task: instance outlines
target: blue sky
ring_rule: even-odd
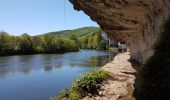
[[[78,12],[74,10],[71,3],[67,0],[65,0],[66,2],[65,7],[66,11],[65,16],[65,26],[64,23],[64,0],[0,0],[0,13],[1,11],[0,20],[0,31],[5,31],[13,35],[20,35],[25,32],[31,35],[33,35],[42,34],[47,32],[63,30],[68,29],[73,29],[88,26],[98,26],[95,22],[91,21],[89,17],[82,12],[83,11]]]

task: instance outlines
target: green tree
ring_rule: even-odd
[[[31,36],[27,35],[29,34],[24,33],[20,38],[19,45],[19,49],[20,53],[25,54],[31,54],[35,53],[35,47],[33,42],[33,38],[32,40]]]
[[[74,51],[78,51],[79,49],[74,40],[69,39],[65,38],[63,40],[63,50],[66,52]]]
[[[51,35],[46,35],[42,37],[41,38],[41,45],[44,50],[46,53],[50,53],[53,48],[52,47],[52,41],[54,37]]]
[[[101,37],[100,32],[99,32],[95,33],[95,35],[93,37],[93,48],[96,49],[100,47]]]
[[[73,34],[72,33],[69,37],[69,39],[74,40],[76,42],[76,46],[77,44],[80,48],[81,45],[77,35]]]
[[[0,32],[0,55],[9,55],[14,53],[15,51],[15,47],[14,43],[16,43],[12,40],[15,40],[13,37],[8,35],[8,33],[4,32]]]
[[[88,39],[87,36],[83,36],[79,38],[80,43],[80,47],[83,48],[87,48],[88,43]]]
[[[0,55],[3,55],[5,52],[7,48],[7,36],[8,34],[4,32],[1,32],[0,35]]]
[[[75,34],[71,34],[69,37],[69,39],[73,40],[77,42],[78,40],[78,38]]]
[[[93,49],[93,36],[89,36],[88,39],[88,47],[89,49]]]
[[[53,38],[52,43],[53,52],[61,52],[61,51],[63,47],[62,48],[62,43],[63,41],[61,37],[57,36],[58,37]]]

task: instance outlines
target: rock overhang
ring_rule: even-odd
[[[114,39],[123,43],[125,43],[129,46],[131,53],[132,59],[134,59],[137,61],[142,63],[146,61],[153,53],[153,46],[159,36],[160,30],[160,28],[159,28],[169,15],[170,11],[170,1],[168,0],[70,0],[70,1],[74,6],[75,9],[79,11],[80,10],[84,11],[92,20],[97,22],[100,26],[102,30],[106,32],[110,38],[114,38]]]

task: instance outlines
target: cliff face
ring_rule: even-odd
[[[92,20],[97,22],[100,26],[102,30],[106,32],[110,38],[113,38],[120,42],[125,43],[127,44],[131,51],[131,57],[137,61],[142,63],[146,61],[153,53],[153,44],[155,43],[159,36],[160,31],[160,27],[162,24],[167,18],[170,13],[170,0],[70,0],[73,4],[75,9],[78,10],[83,10],[86,14],[90,16]]]

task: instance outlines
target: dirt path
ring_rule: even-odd
[[[134,85],[135,78],[134,74],[136,73],[136,70],[132,67],[130,62],[128,61],[130,58],[130,53],[129,52],[123,53],[122,53],[115,56],[114,60],[106,64],[106,65],[101,68],[105,70],[109,73],[109,78],[104,86],[102,86],[102,91],[99,92],[100,96],[90,98],[88,97],[87,97],[82,100],[135,100],[135,99],[132,95],[134,88],[133,83]]]

